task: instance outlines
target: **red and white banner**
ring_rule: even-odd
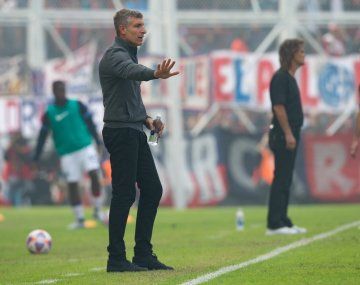
[[[354,159],[349,156],[349,147],[351,143],[352,135],[348,134],[344,135],[340,134],[331,137],[307,134],[309,135],[304,136],[305,150],[306,171],[310,194],[314,200],[325,201],[351,201],[355,202],[360,200],[360,154]]]
[[[196,56],[198,57],[185,58],[181,59],[179,65],[174,67],[174,70],[180,70],[179,80],[179,84],[182,107],[186,109],[203,110],[209,106],[210,98],[210,88],[209,75],[210,62],[208,56]],[[142,98],[145,105],[149,107],[157,107],[166,106],[168,100],[172,89],[171,80],[152,80],[141,83]],[[155,57],[140,58],[140,63],[155,70],[157,66],[164,59]]]
[[[272,75],[279,67],[278,58],[278,54],[267,54],[260,56],[253,54],[239,54],[226,51],[221,52],[216,52],[211,55],[214,101],[221,103],[232,103],[249,108],[264,110],[270,110],[269,90],[269,86]],[[354,109],[357,105],[356,100],[356,87],[360,82],[360,55],[353,55],[348,57],[334,58],[315,56],[307,56],[305,65],[298,71],[296,75],[302,98],[304,111],[310,111],[338,113],[343,112],[345,108]]]
[[[269,85],[273,74],[279,68],[278,57],[276,53],[260,55],[252,53],[237,53],[230,51],[218,51],[209,55],[184,58],[180,59],[177,69],[181,71],[178,77],[182,108],[201,111],[206,110],[213,101],[222,104],[233,104],[251,109],[262,111],[270,111]],[[351,111],[359,104],[356,94],[357,87],[360,83],[360,55],[351,55],[339,58],[335,58],[316,55],[308,55],[304,66],[299,69],[296,75],[305,111],[317,112],[342,113],[345,109]],[[44,65],[44,89],[47,96],[51,96],[51,85],[54,80],[67,80],[68,95],[89,94],[90,90],[94,90],[92,77],[95,60],[96,45],[92,42],[75,51],[72,57],[51,60]],[[21,68],[23,61],[20,56],[0,60],[0,94],[19,94],[26,85],[21,77]],[[170,99],[170,91],[172,91],[171,80],[152,80],[141,83],[142,97],[145,105],[153,107],[165,107]],[[163,58],[157,57],[146,57],[140,59],[140,63],[151,68],[155,69]]]
[[[180,62],[180,91],[182,102],[183,108],[188,109],[202,110],[206,109],[209,105],[210,101],[210,82],[209,78],[210,74],[210,64],[209,60],[207,56],[200,56],[196,57],[183,58]]]

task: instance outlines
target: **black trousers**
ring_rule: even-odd
[[[297,147],[293,150],[288,150],[286,147],[286,143],[284,135],[281,130],[272,129],[269,134],[269,145],[274,154],[275,165],[274,178],[270,190],[267,221],[267,227],[271,229],[275,229],[286,226],[290,227],[293,225],[291,220],[288,216],[288,207],[291,187],[297,151],[300,140],[300,128],[292,128],[293,134],[297,142]]]
[[[145,133],[131,128],[109,128],[105,127],[102,132],[105,146],[110,154],[110,158],[112,174],[112,195],[110,207],[109,226],[109,243],[108,248],[109,256],[109,260],[122,260],[126,258],[126,250],[124,240],[124,235],[128,216],[130,208],[135,201],[136,191],[135,184],[137,183],[140,193],[137,215],[136,225],[134,254],[138,256],[145,256],[152,253],[152,247],[151,240],[154,222],[157,213],[157,209],[162,195],[162,187],[149,146],[147,142],[147,138]]]

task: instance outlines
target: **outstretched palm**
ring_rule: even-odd
[[[170,59],[165,60],[160,64],[158,64],[157,69],[154,73],[154,76],[157,78],[166,79],[168,78],[179,74],[179,71],[173,72],[171,72],[171,70],[174,66],[175,65],[175,61],[173,61]]]

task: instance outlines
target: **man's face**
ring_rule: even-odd
[[[66,101],[66,96],[65,85],[61,85],[63,84],[59,85],[58,85],[53,88],[54,98],[55,96],[55,103],[58,105],[64,105]]]
[[[293,59],[294,63],[298,66],[300,66],[304,65],[305,61],[305,52],[304,47],[300,47],[300,49],[294,54],[294,58]]]
[[[120,26],[120,32],[123,38],[132,45],[135,46],[141,46],[143,43],[144,37],[146,33],[146,30],[144,25],[144,21],[142,18],[138,18],[130,17],[129,22],[127,26]]]

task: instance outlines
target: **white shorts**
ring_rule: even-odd
[[[94,170],[96,170],[100,168],[98,155],[94,145],[89,145],[89,146],[69,154],[64,155],[60,157],[61,168],[67,182],[77,182],[81,180],[83,176],[84,172],[88,172]]]

